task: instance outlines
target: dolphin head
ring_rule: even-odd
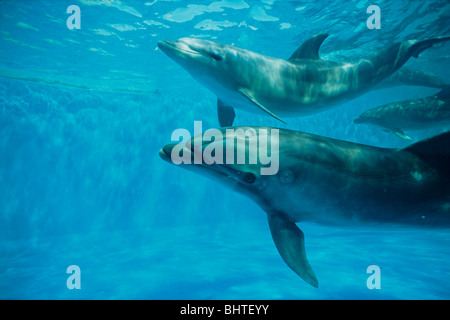
[[[191,163],[187,164],[183,163],[179,164],[180,167],[210,178],[240,192],[247,194],[255,192],[255,187],[260,184],[260,174],[255,170],[245,165],[236,165],[236,166],[225,164],[208,164],[203,161],[199,164],[194,163],[194,158],[197,151],[193,146],[189,146],[189,142],[182,148],[182,153],[188,154],[191,159]],[[178,144],[167,144],[159,152],[160,157],[165,161],[172,164],[176,163],[172,159],[173,152],[177,145]]]
[[[353,120],[353,123],[356,124],[366,124],[371,125],[382,126],[380,118],[366,111],[367,112],[362,113],[359,117]]]
[[[243,56],[245,50],[237,48],[233,46],[222,44],[206,40],[191,38],[182,38],[176,41],[171,41],[165,40],[158,42],[158,47],[168,56],[184,68],[198,81],[210,89],[216,92],[226,89],[231,90],[236,90],[236,80],[235,78],[238,73],[240,67],[239,58]]]
[[[278,171],[278,149],[278,142],[270,128],[229,127],[218,129],[211,129],[184,142],[166,145],[159,152],[160,157],[165,161],[214,179],[242,193],[249,195],[259,194],[265,185]],[[266,144],[266,149],[261,153],[262,144]],[[177,161],[181,155],[185,162]]]
[[[214,130],[214,138],[206,132],[179,144],[168,144],[159,151],[160,156],[164,160],[208,176],[229,186],[252,199],[266,212],[272,237],[281,256],[288,266],[313,287],[318,287],[318,282],[306,256],[303,233],[294,222],[312,218],[305,205],[311,201],[303,195],[309,188],[304,186],[314,173],[307,173],[314,167],[316,158],[327,157],[323,151],[327,148],[325,141],[316,142],[309,134],[280,129],[260,127],[255,128],[245,127],[229,127]],[[280,159],[280,167],[276,164],[276,170],[268,171],[267,162],[264,156],[265,151],[269,151],[271,160],[276,162]],[[323,195],[309,189],[309,193],[322,200]],[[176,158],[182,151],[185,163],[180,163]],[[316,149],[316,157],[307,152],[312,147]],[[246,157],[246,161],[239,161],[239,152]],[[201,158],[199,162],[195,163],[196,156]],[[255,158],[254,147],[257,147],[257,155]],[[266,142],[268,146],[268,150],[263,150]],[[232,149],[233,157],[228,156]],[[223,163],[217,163],[222,157]],[[310,164],[309,168],[304,164]]]
[[[165,40],[158,42],[158,47],[170,57],[182,65],[187,68],[203,65],[219,64],[224,58],[225,52],[224,47],[226,46],[211,41],[191,38],[181,38],[180,40],[174,41]]]
[[[218,181],[236,191],[248,196],[266,211],[286,212],[292,209],[288,195],[294,193],[298,196],[290,198],[297,201],[304,191],[308,189],[309,180],[313,178],[308,172],[315,162],[315,157],[327,157],[322,149],[314,151],[317,145],[309,134],[282,129],[266,127],[228,127],[215,130],[216,134],[214,141],[207,135],[208,130],[202,135],[198,135],[184,142],[164,146],[159,152],[160,157],[168,162]],[[181,154],[187,163],[182,163],[174,161]],[[234,145],[230,146],[229,141],[235,141]],[[195,163],[195,155],[200,161]],[[239,156],[244,155],[244,162]],[[231,149],[233,156],[229,157]]]
[[[374,123],[372,122],[376,119],[372,117],[366,117],[362,115],[359,116],[359,117],[353,120],[353,123],[356,124],[367,124]]]

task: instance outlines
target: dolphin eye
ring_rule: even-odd
[[[210,57],[211,57],[217,61],[221,61],[223,59],[221,55],[214,53],[209,53]]]
[[[255,182],[256,180],[256,176],[252,173],[249,172],[245,173],[242,177],[242,181],[248,184],[251,184]]]

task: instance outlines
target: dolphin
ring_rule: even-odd
[[[318,280],[307,258],[304,233],[295,223],[307,221],[326,224],[360,226],[369,223],[412,224],[433,227],[450,225],[450,131],[401,149],[388,149],[364,145],[286,129],[277,129],[279,139],[269,146],[272,152],[277,152],[279,157],[279,171],[272,175],[262,175],[259,170],[262,165],[259,161],[253,164],[220,164],[216,163],[178,164],[182,167],[207,176],[230,187],[234,190],[247,196],[259,205],[266,213],[272,237],[281,257],[292,270],[313,287],[318,287]],[[252,130],[255,134],[247,134],[248,143],[236,146],[247,151],[254,141],[263,138],[261,128],[269,132],[275,128],[254,127],[250,131],[248,127],[220,128],[223,138],[212,141],[202,140],[202,135],[195,136],[184,144],[181,150],[192,157],[200,151],[193,146],[221,148],[234,138],[229,129],[241,129],[247,133]],[[168,144],[159,151],[160,158],[172,164],[172,152],[177,144]]]
[[[396,72],[384,80],[378,85],[373,88],[373,90],[389,88],[397,86],[405,85],[414,86],[421,86],[433,88],[444,89],[448,84],[440,78],[434,74],[420,70],[415,69],[403,66]]]
[[[291,117],[307,115],[325,110],[343,100],[354,98],[375,87],[402,67],[412,55],[417,58],[422,51],[436,44],[450,40],[450,37],[442,37],[422,41],[408,40],[390,45],[374,54],[354,62],[339,62],[323,60],[319,56],[319,47],[329,34],[318,34],[307,40],[286,60],[267,56],[233,46],[195,38],[182,38],[175,42],[166,40],[158,42],[158,47],[171,58],[183,67],[197,80],[218,96],[217,105],[220,126],[232,126],[235,116],[234,107],[258,113],[267,114],[283,122],[280,116]]]
[[[402,130],[415,130],[428,129],[440,125],[450,126],[450,86],[448,86],[434,95],[422,98],[412,99],[391,103],[370,109],[362,113],[358,118],[354,120],[354,124],[367,124],[379,126],[385,130],[392,132],[399,137],[406,140],[413,140]]]

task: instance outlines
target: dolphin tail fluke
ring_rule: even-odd
[[[450,179],[450,131],[446,132],[431,138],[424,140],[420,141],[400,150],[409,152],[414,154],[420,158],[434,168],[440,173],[444,176]]]
[[[217,107],[219,123],[221,127],[225,127],[232,126],[235,116],[235,112],[233,108],[224,104],[221,100],[217,99]]]
[[[410,56],[417,58],[421,52],[431,47],[436,44],[447,41],[450,41],[450,36],[446,37],[441,37],[422,41],[418,41],[412,44],[408,51],[409,51]]]
[[[303,232],[297,227],[295,223],[288,220],[282,216],[277,214],[268,214],[268,221],[273,240],[281,256],[288,266],[300,276],[305,281],[312,286],[318,288],[318,281],[307,259],[305,249],[304,236]]]

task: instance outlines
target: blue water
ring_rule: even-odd
[[[191,36],[227,43],[279,58],[287,58],[305,40],[314,34],[326,32],[330,34],[320,50],[325,59],[357,59],[395,41],[450,35],[450,4],[446,1],[280,1],[273,0],[169,1],[93,0],[49,1],[1,0],[0,5],[0,299],[450,299],[450,229],[431,230],[369,225],[363,229],[302,223],[309,260],[320,283],[319,289],[312,288],[291,271],[280,258],[272,241],[264,212],[250,200],[210,180],[161,161],[157,151],[170,141],[173,129],[185,128],[193,132],[194,120],[203,120],[203,129],[217,126],[216,98],[157,48],[157,41]],[[295,129],[340,139],[383,147],[402,147],[408,143],[374,127],[356,126],[352,122],[362,111],[388,102],[433,94],[437,89],[404,86],[372,92],[323,113],[304,118],[290,119],[286,126],[272,119],[237,110],[236,124],[268,125]],[[406,65],[436,74],[449,83],[449,44],[422,52],[419,59],[411,59]],[[381,30],[368,30],[366,8],[372,4],[381,6]],[[81,8],[81,30],[68,30],[66,8],[73,3]],[[68,290],[66,268],[77,264],[81,271],[81,289]],[[381,271],[381,289],[368,290],[366,268],[377,264]],[[416,140],[439,134],[445,127],[409,133]]]

